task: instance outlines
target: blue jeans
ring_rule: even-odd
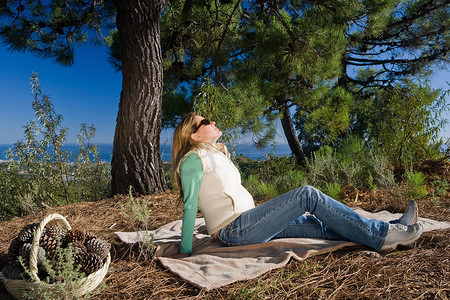
[[[389,223],[373,219],[368,219],[358,214],[345,205],[324,194],[312,186],[304,186],[295,190],[288,192],[245,212],[225,227],[219,230],[217,236],[226,246],[236,246],[266,242],[272,239],[281,238],[316,238],[334,240],[343,240],[352,241],[369,247],[378,250],[383,246],[389,227]],[[303,215],[308,211],[311,215]]]

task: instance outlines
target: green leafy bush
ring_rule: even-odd
[[[297,188],[305,184],[305,179],[306,175],[303,169],[297,165],[295,159],[289,156],[285,156],[281,157],[273,155],[269,155],[265,161],[261,160],[252,162],[244,161],[241,159],[235,159],[235,163],[241,171],[243,182],[243,184],[255,198],[267,200]]]
[[[16,143],[7,151],[8,163],[0,169],[0,196],[3,200],[0,204],[0,219],[4,220],[34,211],[43,206],[63,205],[81,200],[94,200],[99,199],[109,194],[110,184],[110,178],[108,164],[101,162],[98,153],[98,147],[91,142],[95,134],[95,130],[93,126],[82,125],[78,136],[79,152],[76,163],[72,163],[72,154],[63,148],[68,132],[68,128],[62,126],[63,117],[55,112],[53,105],[49,97],[42,94],[37,73],[33,73],[31,77],[32,93],[34,97],[32,104],[36,119],[31,121],[24,126],[24,138]]]
[[[332,197],[340,199],[342,186],[352,185],[361,190],[378,188],[397,189],[397,184],[387,158],[369,151],[363,140],[351,136],[343,141],[334,149],[330,146],[324,146],[312,154],[305,167],[299,166],[292,156],[270,156],[264,161],[250,162],[235,158],[235,162],[240,170],[243,178],[243,184],[255,198],[269,199],[307,184],[317,187]]]
[[[89,126],[85,124],[81,124],[80,132],[77,136],[77,143],[79,146],[79,152],[77,156],[77,160],[75,172],[75,178],[78,179],[73,182],[72,192],[76,195],[78,199],[83,199],[88,201],[95,200],[105,197],[109,194],[111,165],[110,164],[101,162],[97,146],[92,141],[95,135],[95,129],[93,125]]]
[[[278,195],[288,192],[297,188],[305,184],[306,180],[306,175],[304,171],[296,169],[292,170],[287,169],[282,176],[278,178],[275,182],[276,182],[276,186],[278,193]]]
[[[6,220],[14,216],[20,216],[24,215],[27,211],[27,207],[22,202],[22,198],[18,196],[18,191],[28,190],[29,185],[26,181],[21,175],[14,172],[11,172],[6,164],[0,164],[0,197],[3,199],[0,203],[0,221]]]
[[[308,160],[307,164],[308,174],[308,183],[319,188],[324,187],[327,183],[336,182],[342,183],[339,174],[340,165],[338,160],[332,148],[328,146],[324,146],[313,154],[312,158]]]
[[[389,161],[387,157],[383,155],[379,154],[378,155],[371,152],[369,157],[370,163],[367,167],[367,177],[368,188],[375,189],[379,187],[382,188],[392,188],[396,189],[397,185],[392,168],[390,168]]]
[[[278,193],[275,186],[272,184],[266,181],[261,180],[258,175],[254,174],[256,175],[250,175],[246,181],[246,185],[249,191],[255,198],[270,199],[275,197],[279,194]]]
[[[344,140],[334,149],[329,146],[325,146],[314,152],[311,158],[307,161],[308,179],[308,184],[325,189],[327,184],[340,184],[341,186],[352,185],[359,189],[371,189],[379,187],[388,188],[396,188],[396,184],[393,172],[390,167],[388,160],[385,156],[377,154],[369,150],[362,140],[357,137],[351,136]]]
[[[370,125],[370,129],[367,133],[367,139],[371,148],[376,150],[388,157],[390,161],[404,167],[412,163],[426,159],[443,157],[439,150],[443,143],[439,133],[448,123],[447,119],[441,116],[448,109],[447,100],[450,91],[434,90],[423,82],[416,83],[405,79],[404,84],[388,89],[380,89],[375,94],[376,100],[371,108],[366,120]]]

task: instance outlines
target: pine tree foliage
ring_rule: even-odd
[[[87,43],[90,35],[95,42],[102,42],[102,26],[109,24],[113,21],[110,12],[112,8],[108,1],[83,1],[77,0],[65,1],[59,0],[47,1],[35,0],[31,1],[5,0],[0,5],[0,16],[3,21],[0,28],[0,36],[11,50],[33,52],[45,58],[52,58],[58,63],[65,65],[73,65],[75,52],[75,45]]]
[[[383,153],[393,162],[401,166],[407,165],[414,161],[439,156],[439,149],[443,142],[439,135],[439,130],[447,124],[448,120],[442,119],[441,114],[447,107],[445,100],[446,93],[440,95],[439,91],[433,90],[426,84],[419,85],[412,82],[406,82],[406,86],[400,86],[392,88],[392,90],[382,89],[378,90],[375,101],[368,103],[371,113],[366,116],[367,122],[370,129],[366,131],[366,139],[370,146],[379,153]]]
[[[237,126],[248,132],[253,132],[257,143],[262,147],[274,137],[276,121],[281,117],[286,108],[297,107],[312,111],[331,101],[325,100],[318,104],[317,100],[330,92],[332,80],[338,76],[339,67],[346,45],[346,31],[350,13],[360,7],[357,1],[345,1],[327,4],[304,2],[293,2],[289,4],[282,2],[248,2],[234,1],[214,3],[205,2],[202,8],[194,5],[189,1],[168,7],[162,20],[163,54],[165,58],[166,77],[165,81],[167,89],[172,92],[164,98],[165,103],[179,103],[183,96],[186,109],[195,102],[196,110],[208,117],[215,116],[220,125]],[[206,76],[216,86],[214,94],[216,99],[221,99],[227,108],[225,114],[219,115],[207,110],[211,105],[200,105],[197,95],[204,95],[202,82]],[[229,124],[221,119],[234,119]],[[198,16],[207,15],[208,19],[203,19]],[[187,86],[191,93],[184,93]],[[177,32],[170,36],[169,32]]]
[[[276,121],[281,118],[288,141],[298,135],[299,143],[311,150],[325,144],[334,145],[354,130],[363,138],[383,120],[369,124],[373,118],[363,119],[371,109],[389,109],[380,107],[381,97],[396,99],[401,103],[415,90],[408,82],[418,78],[425,82],[433,67],[447,64],[449,11],[445,1],[419,0],[392,1],[353,1],[235,1],[203,2],[181,1],[166,8],[162,21],[162,41],[167,91],[163,99],[167,108],[178,107],[178,112],[171,111],[169,120],[177,120],[176,116],[193,105],[200,113],[217,120],[234,119],[232,123],[224,122],[226,126],[237,126],[248,132],[253,132],[257,144],[263,146],[273,138]],[[417,114],[424,110],[443,108],[438,102],[414,106]],[[211,100],[228,108],[221,114],[212,110]],[[291,113],[296,132],[288,133]],[[399,96],[396,90],[414,89]],[[213,89],[214,100],[204,98]],[[431,141],[435,135],[428,135],[427,142]],[[428,133],[439,127],[428,127]],[[374,133],[370,136],[375,140],[379,135]],[[366,124],[363,131],[357,127]],[[210,83],[202,84],[207,77]]]
[[[409,0],[407,1],[385,1],[384,10],[374,6],[375,13],[361,14],[349,31],[349,46],[343,62],[344,67],[356,67],[366,70],[370,67],[372,71],[370,75],[357,78],[346,71],[345,80],[360,86],[359,88],[388,86],[411,75],[424,74],[430,71],[430,67],[436,66],[443,67],[448,61],[447,53],[450,45],[449,34],[450,11],[448,7],[448,2],[444,0]]]

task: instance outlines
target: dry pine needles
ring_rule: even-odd
[[[111,243],[112,262],[105,280],[107,288],[97,289],[90,299],[277,299],[375,299],[448,299],[450,292],[450,259],[449,230],[425,233],[420,239],[416,248],[402,250],[386,255],[380,255],[362,247],[347,248],[329,254],[312,257],[303,262],[293,261],[283,268],[269,272],[255,279],[237,283],[209,292],[205,292],[186,283],[165,269],[155,260],[141,259],[135,249],[121,244],[115,236],[113,231],[135,231],[137,225],[120,211],[119,202],[127,201],[128,197],[118,197],[97,202],[85,202],[47,210],[41,213],[10,221],[0,223],[0,269],[6,265],[8,246],[19,228],[49,213],[57,212],[65,216],[67,220],[81,228],[87,228],[95,235]],[[168,193],[163,195],[145,197],[152,210],[152,230],[181,217],[181,210],[176,208],[176,195]],[[428,198],[418,203],[422,216],[449,222],[450,210],[450,199],[448,195],[435,204]],[[357,205],[364,209],[375,211],[392,208],[391,201],[372,202],[369,195],[361,195],[356,203],[351,202],[353,198],[349,197],[348,204],[352,206]],[[0,299],[10,299],[3,286],[0,283]],[[407,204],[399,202],[397,212]]]

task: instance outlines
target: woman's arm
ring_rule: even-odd
[[[197,154],[191,153],[184,158],[180,166],[180,174],[182,187],[184,198],[183,214],[180,253],[192,253],[192,245],[194,226],[197,212],[199,192],[203,176],[203,169],[201,161]]]

